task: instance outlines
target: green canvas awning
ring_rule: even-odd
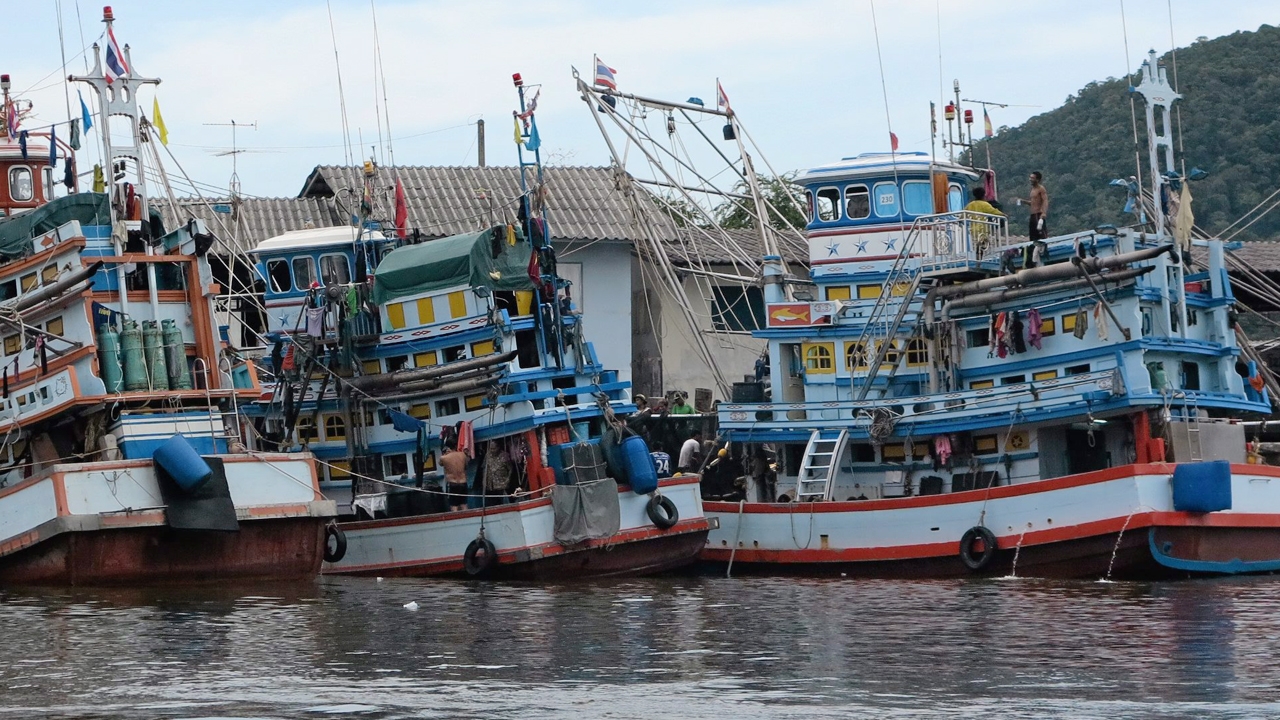
[[[82,226],[110,225],[110,215],[108,195],[100,193],[80,193],[61,197],[35,209],[0,221],[0,258],[7,260],[17,259],[32,254],[32,238],[50,231],[73,220],[79,221]]]
[[[532,247],[523,240],[523,234],[517,229],[517,243],[513,246],[506,241],[506,226],[497,226],[481,232],[442,238],[399,248],[388,254],[379,264],[374,274],[374,303],[383,304],[399,298],[443,289],[460,285],[483,286],[493,290],[531,290],[535,287],[526,273]],[[494,233],[498,233],[499,241],[494,241]]]

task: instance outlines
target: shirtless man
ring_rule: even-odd
[[[1031,191],[1029,199],[1018,199],[1020,203],[1025,201],[1030,207],[1029,236],[1031,240],[1043,240],[1048,237],[1047,232],[1047,211],[1049,203],[1047,192],[1042,183],[1042,172],[1034,171],[1029,176]]]
[[[444,472],[450,510],[465,510],[467,505],[467,494],[468,490],[466,470],[468,459],[466,454],[458,451],[455,445],[450,444],[441,458],[441,462]]]

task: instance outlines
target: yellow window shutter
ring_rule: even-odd
[[[465,291],[455,291],[448,294],[448,300],[452,319],[460,318],[465,316],[467,312],[465,300]]]
[[[429,325],[435,323],[435,319],[434,306],[432,298],[423,298],[416,301],[417,305],[419,324],[424,325]]]
[[[391,329],[401,329],[405,327],[405,323],[403,303],[392,303],[387,305],[387,311],[388,323]]]

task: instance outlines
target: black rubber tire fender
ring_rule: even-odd
[[[333,563],[341,561],[345,556],[347,549],[347,539],[344,532],[335,525],[330,525],[325,528],[323,558],[326,562]]]
[[[497,559],[497,553],[494,544],[485,537],[477,537],[470,542],[463,555],[463,566],[468,575],[475,577],[484,574],[494,565]]]
[[[978,572],[987,567],[993,559],[997,549],[997,541],[993,532],[984,526],[974,526],[965,532],[961,539],[959,551],[960,557],[965,566],[971,571]],[[974,548],[978,540],[982,541],[982,551],[975,555]]]
[[[663,530],[669,529],[679,522],[679,512],[674,502],[670,499],[662,495],[654,494],[646,504],[646,513],[655,526]]]

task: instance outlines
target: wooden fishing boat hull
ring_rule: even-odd
[[[1000,577],[1010,575],[1053,578],[1151,579],[1280,572],[1280,468],[1252,465],[1231,465],[1232,510],[1198,513],[1174,510],[1170,486],[1173,464],[1141,464],[1041,481],[942,495],[854,502],[786,504],[706,502],[707,515],[720,521],[699,558],[702,568],[723,572],[731,562],[733,574],[755,573],[904,578]],[[978,570],[969,569],[959,551],[965,533],[979,524],[989,529],[996,539],[996,549]],[[971,561],[984,553],[970,552]]]
[[[151,461],[135,460],[56,465],[50,471],[0,491],[0,584],[87,585],[203,583],[261,579],[295,580],[316,577],[323,559],[325,528],[335,517],[336,505],[320,496],[312,459],[306,455],[264,455],[219,455],[235,516],[235,529],[215,531],[173,528]]]
[[[483,532],[496,549],[496,562],[475,576],[490,579],[570,580],[590,577],[635,576],[664,572],[691,565],[707,541],[707,534],[715,523],[703,514],[697,477],[663,479],[659,490],[676,505],[680,520],[667,530],[656,527],[644,510],[650,498],[619,489],[620,530],[610,537],[566,546],[554,540],[554,514],[550,497],[487,508],[417,516],[340,523],[347,542],[346,554],[337,562],[324,564],[323,574],[398,577],[454,576],[471,577],[463,560],[468,546]]]

